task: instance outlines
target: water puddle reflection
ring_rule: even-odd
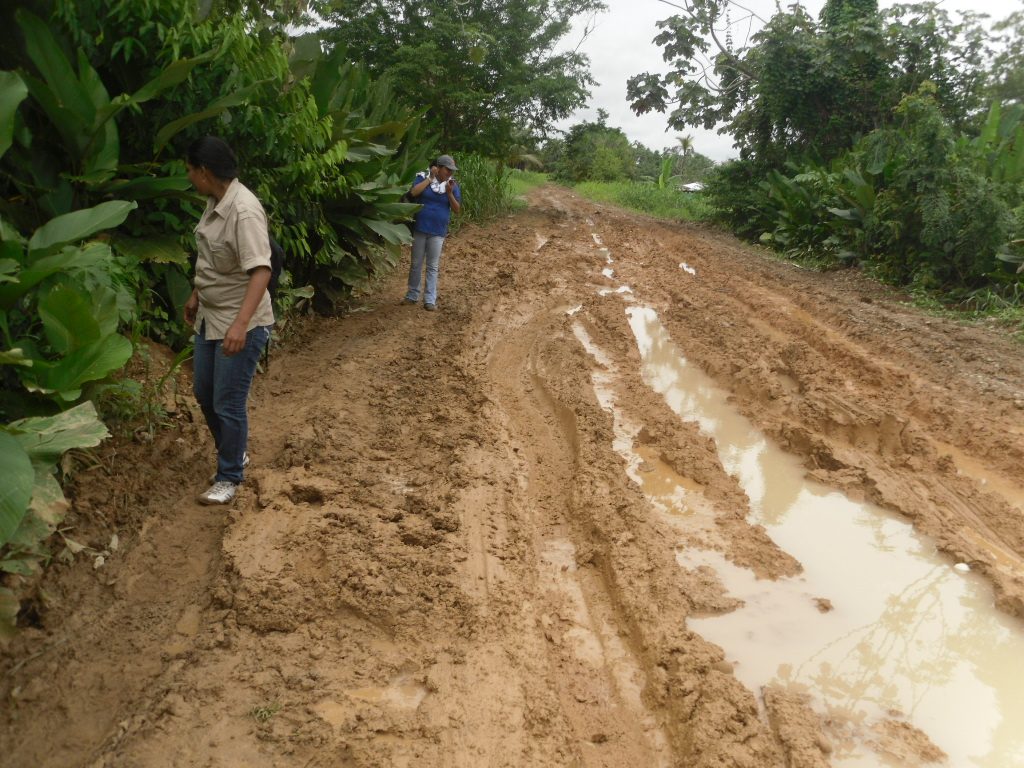
[[[775,447],[728,403],[727,394],[681,356],[651,308],[629,307],[626,311],[643,360],[642,377],[683,420],[693,421],[716,442],[723,466],[739,481],[751,500],[751,521],[763,525],[773,540],[800,561],[806,571],[798,577],[777,581],[760,580],[715,553],[686,550],[677,553],[683,567],[711,566],[743,607],[727,615],[689,620],[688,626],[724,648],[738,678],[755,693],[770,682],[811,692],[816,709],[849,730],[839,734],[830,762],[835,766],[905,765],[906,761],[871,749],[869,732],[887,718],[906,718],[949,755],[948,765],[1008,768],[1024,764],[1024,633],[1020,622],[995,611],[991,586],[976,574],[960,570],[902,520],[870,504],[858,503],[820,484],[807,481],[799,461]],[[673,492],[663,489],[656,495],[671,500]]]

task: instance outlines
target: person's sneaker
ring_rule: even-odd
[[[428,311],[436,311],[436,305],[432,303],[428,303],[424,305],[424,309]]]
[[[403,305],[413,305],[417,303],[417,300],[411,299],[407,297],[406,297],[401,300],[400,304]]]
[[[244,471],[250,464],[250,457],[247,451],[243,453],[242,467]],[[208,477],[208,481],[212,486],[216,481],[216,472]]]
[[[224,505],[230,503],[236,496],[238,486],[234,483],[227,481],[214,482],[208,490],[198,496],[198,503],[206,505]]]

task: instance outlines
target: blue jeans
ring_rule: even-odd
[[[426,284],[424,294],[424,304],[436,304],[440,258],[445,237],[428,234],[414,230],[411,261],[406,299],[416,302],[419,298],[421,278],[424,262],[426,260]]]
[[[247,398],[260,355],[270,337],[270,326],[259,326],[248,331],[244,348],[235,355],[227,356],[222,351],[222,339],[206,340],[204,322],[195,338],[194,359],[194,392],[216,445],[218,456],[217,481],[227,481],[238,484],[243,481],[242,460],[246,450],[248,433]]]

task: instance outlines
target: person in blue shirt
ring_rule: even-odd
[[[431,311],[436,310],[439,268],[442,249],[447,233],[452,212],[459,213],[461,206],[461,190],[453,176],[457,168],[451,155],[441,155],[427,172],[419,172],[409,192],[415,201],[423,206],[414,218],[412,255],[407,290],[403,304],[418,304],[424,261],[426,265],[425,289],[423,293],[424,309]]]

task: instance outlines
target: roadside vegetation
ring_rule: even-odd
[[[858,265],[877,278],[944,306],[1021,321],[1024,299],[1024,11],[989,26],[977,13],[956,17],[934,3],[895,6],[883,11],[874,0],[829,0],[817,20],[797,4],[775,14],[744,47],[734,45],[729,35],[712,36],[712,29],[727,24],[730,3],[695,0],[666,22],[657,40],[679,68],[665,75],[641,74],[630,80],[629,95],[635,112],[668,111],[669,124],[681,130],[689,125],[723,123],[739,149],[740,159],[721,165],[707,180],[715,217],[738,235],[771,246],[790,258],[833,267]]]

